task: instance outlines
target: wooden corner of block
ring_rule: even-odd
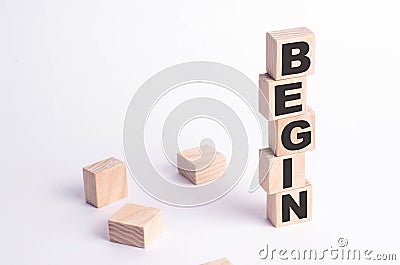
[[[222,258],[220,259],[219,259],[208,262],[200,264],[201,265],[234,265],[226,258]]]

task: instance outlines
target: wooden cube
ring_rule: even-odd
[[[225,258],[220,259],[216,260],[201,264],[199,265],[232,265],[232,263],[227,259]]]
[[[196,185],[206,183],[216,179],[223,175],[225,171],[226,167],[226,157],[221,153],[217,151],[212,147],[205,144],[204,146],[192,148],[181,152],[177,154],[177,160],[178,172],[183,176],[189,180]]]
[[[98,208],[102,207],[123,198],[127,197],[128,193],[125,163],[115,158],[111,157],[83,168],[83,172],[84,186],[86,202]]]
[[[305,114],[306,110],[306,77],[299,77],[275,81],[269,74],[259,74],[259,110],[261,114],[269,120],[275,120]]]
[[[270,148],[260,149],[259,160],[259,182],[261,186],[269,195],[287,190],[305,186],[305,154],[303,153],[295,154],[286,156],[276,157]]]
[[[266,68],[268,73],[276,80],[308,75],[314,73],[314,67],[315,41],[314,34],[308,29],[304,27],[276,31],[268,32],[266,35],[266,57],[267,61]]]
[[[154,208],[141,205],[132,204],[128,204],[125,205],[111,217],[108,222],[110,241],[118,243],[142,248],[146,248],[162,231],[163,226],[162,223],[162,213],[161,209]]]
[[[273,121],[269,121],[268,136],[269,147],[270,147],[276,156],[285,156],[308,151],[315,149],[315,116],[314,112],[311,108],[307,107],[306,113],[302,115],[287,118]]]
[[[312,186],[306,179],[306,183],[304,187],[289,190],[278,193],[272,194],[267,194],[267,219],[276,227],[280,227],[303,222],[310,221],[312,218]]]

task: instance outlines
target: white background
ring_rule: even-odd
[[[341,236],[348,239],[350,248],[370,249],[383,253],[395,253],[399,246],[398,211],[398,160],[400,120],[398,82],[400,56],[398,46],[400,39],[398,27],[400,23],[396,1],[168,1],[32,1],[0,0],[0,84],[1,146],[0,225],[1,229],[0,264],[195,264],[226,256],[235,264],[272,264],[258,259],[258,251],[268,243],[272,248],[302,249],[306,248],[323,249],[337,246],[336,242]],[[267,31],[287,28],[307,25],[317,37],[316,73],[308,79],[308,104],[317,114],[317,149],[307,154],[307,176],[314,188],[313,222],[278,229],[272,227],[265,219],[265,193],[260,189],[255,193],[247,193],[251,175],[246,175],[233,191],[217,202],[200,208],[185,209],[164,205],[143,192],[129,175],[129,197],[101,209],[88,206],[84,201],[81,167],[113,155],[123,160],[122,131],[125,111],[136,89],[152,75],[169,66],[187,61],[208,60],[231,65],[257,82],[258,74],[265,71],[265,35]],[[146,250],[108,242],[107,219],[127,201],[163,208],[165,230],[162,235]],[[240,103],[235,110],[246,114]],[[253,140],[255,154],[260,146]],[[292,264],[307,264],[296,260]]]

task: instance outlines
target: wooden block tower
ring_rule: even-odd
[[[306,76],[314,73],[314,58],[315,44],[314,35],[308,28],[302,27],[270,32],[266,36],[266,73],[259,76],[259,111],[268,119],[269,129],[268,137],[269,148],[260,150],[259,173],[260,184],[267,193],[267,218],[275,227],[279,227],[311,220],[312,214],[312,187],[305,177],[305,152],[315,148],[315,115],[312,109],[306,105],[306,93],[307,89]]]

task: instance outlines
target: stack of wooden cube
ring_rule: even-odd
[[[306,105],[306,75],[314,73],[314,51],[315,43],[314,34],[308,29],[303,27],[277,31],[268,32],[266,38],[266,73],[259,76],[259,110],[268,120],[268,136],[269,148],[260,150],[259,172],[260,184],[267,193],[267,218],[275,227],[279,227],[311,220],[312,214],[312,187],[305,177],[305,152],[315,148],[315,113]]]

